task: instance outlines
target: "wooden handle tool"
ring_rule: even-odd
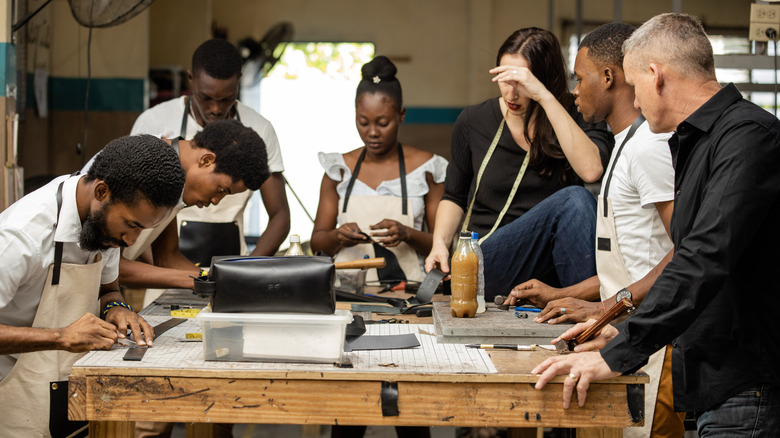
[[[609,323],[629,310],[633,305],[628,298],[624,298],[614,305],[600,318],[590,327],[568,342],[562,339],[555,343],[556,350],[560,353],[567,353],[572,351],[576,345],[589,341],[605,327]]]
[[[361,269],[380,268],[384,268],[386,265],[385,259],[383,257],[379,257],[380,258],[361,259],[343,262],[334,263],[335,269]]]

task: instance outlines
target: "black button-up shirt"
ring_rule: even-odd
[[[703,411],[758,383],[780,384],[780,256],[780,120],[744,99],[732,83],[721,90],[679,125],[669,141],[675,169],[675,202],[671,225],[675,254],[635,314],[619,327],[620,335],[600,352],[613,371],[628,372],[638,369],[657,348],[675,340],[672,361],[675,409],[679,411]]]

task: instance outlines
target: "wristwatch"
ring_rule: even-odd
[[[620,302],[622,299],[626,298],[630,301],[632,305],[631,306],[628,310],[627,312],[629,315],[634,313],[636,311],[636,307],[633,304],[632,295],[631,293],[628,289],[624,288],[617,292],[616,297],[616,303]]]

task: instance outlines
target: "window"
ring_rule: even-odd
[[[361,77],[361,66],[373,58],[375,50],[373,43],[345,42],[339,43],[317,42],[296,42],[287,45],[281,58],[267,76],[255,84],[242,84],[241,101],[254,109],[271,121],[278,135],[285,167],[284,175],[313,219],[318,205],[320,182],[324,173],[317,156],[318,152],[347,152],[363,145],[355,127],[355,92]],[[303,242],[310,239],[313,224],[288,186],[287,195],[291,213],[291,234],[299,234]],[[265,228],[268,219],[257,192],[253,197],[245,214],[245,234],[258,236]]]

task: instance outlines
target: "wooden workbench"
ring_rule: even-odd
[[[336,424],[345,425],[392,425],[536,427],[577,427],[579,436],[621,436],[621,427],[643,424],[632,422],[628,406],[629,391],[636,398],[648,380],[645,374],[619,377],[591,385],[585,406],[581,408],[575,404],[567,410],[562,408],[562,376],[555,379],[541,392],[532,387],[538,378],[529,371],[553,352],[492,351],[489,355],[497,373],[439,372],[400,372],[390,364],[386,370],[343,369],[332,366],[312,365],[310,369],[300,365],[275,370],[231,368],[229,361],[217,369],[212,361],[203,367],[183,368],[179,367],[141,368],[123,365],[110,367],[74,366],[69,387],[69,415],[71,420],[91,421],[90,434],[94,437],[131,437],[135,420],[170,421],[205,424],[187,429],[190,436],[210,436],[209,423]],[[397,396],[382,397],[383,387],[397,388]],[[182,348],[202,348],[198,343],[182,343]],[[397,416],[391,412],[397,406]]]

